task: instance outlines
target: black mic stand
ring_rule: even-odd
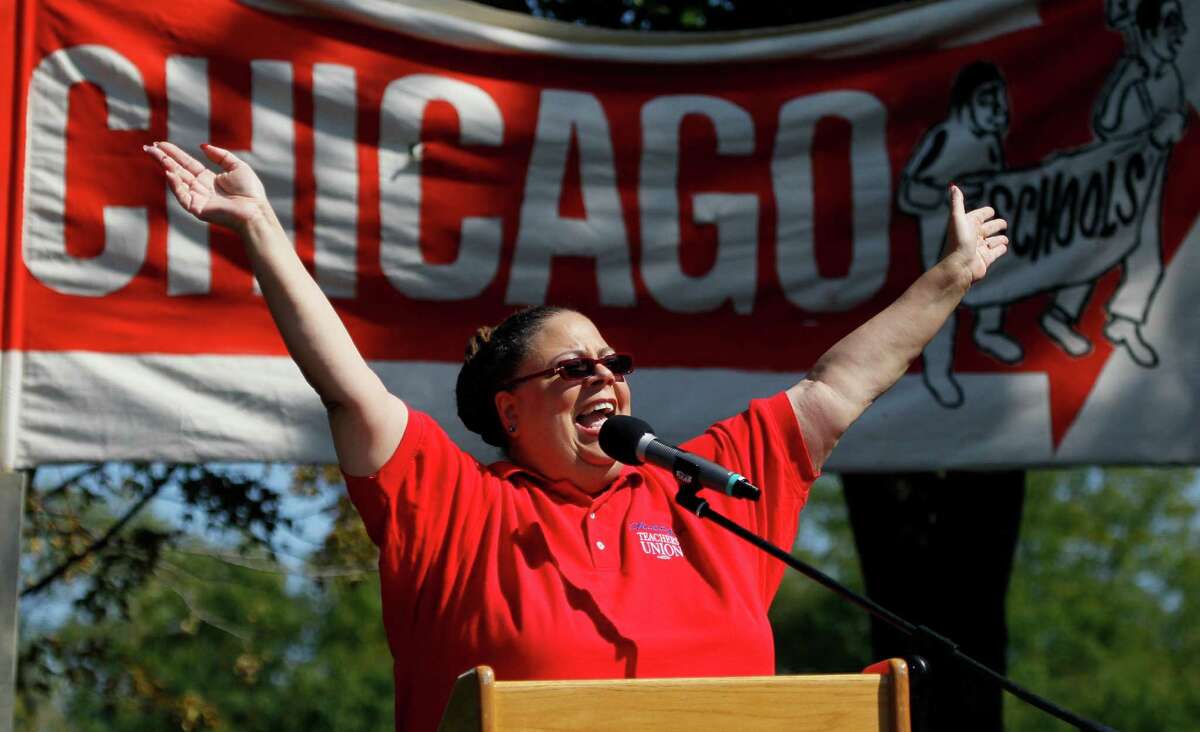
[[[698,495],[699,482],[696,468],[681,461],[676,463],[674,471],[679,487],[676,502],[693,514],[720,526],[767,553],[914,639],[920,652],[940,665],[941,660],[954,661],[984,679],[999,686],[1021,700],[1085,732],[1117,732],[1113,728],[1084,718],[1024,688],[960,651],[956,643],[923,625],[915,625],[867,598],[856,593],[814,567],[802,561],[712,509],[708,502]]]

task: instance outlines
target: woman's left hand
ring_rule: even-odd
[[[964,193],[954,184],[950,185],[951,209],[947,232],[947,257],[956,259],[970,275],[969,283],[973,283],[983,278],[992,263],[1007,251],[1008,238],[1000,232],[1006,231],[1007,223],[1004,219],[996,218],[994,208],[987,206],[970,211],[965,210]]]

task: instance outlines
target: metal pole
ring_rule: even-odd
[[[0,732],[11,732],[14,726],[15,706],[16,664],[18,641],[19,562],[21,550],[21,531],[26,474],[22,472],[6,471],[0,473]]]

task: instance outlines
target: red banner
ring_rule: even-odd
[[[17,0],[14,67],[0,69],[17,92],[0,128],[17,188],[6,200],[4,459],[7,464],[103,457],[328,459],[317,406],[289,365],[236,237],[194,222],[172,202],[143,144],[167,138],[191,149],[204,140],[234,150],[257,169],[286,228],[358,344],[400,395],[450,421],[453,370],[469,332],[518,306],[552,301],[591,315],[610,342],[634,353],[650,387],[634,382],[639,412],[681,434],[797,377],[832,343],[899,295],[940,247],[946,183],[953,179],[1012,221],[1013,249],[901,383],[834,455],[839,467],[888,467],[1094,462],[1179,462],[1200,460],[1200,439],[1178,429],[1195,421],[1199,319],[1195,317],[1195,225],[1200,202],[1189,184],[1200,168],[1196,110],[1200,23],[1196,7],[1162,1],[1153,22],[1114,2],[974,2],[901,10],[831,28],[684,36],[587,31],[452,2],[430,12],[423,3],[311,0],[286,11],[222,0],[150,9],[106,0]],[[245,417],[254,427],[248,435],[218,422]],[[81,426],[65,427],[63,413],[80,413]]]

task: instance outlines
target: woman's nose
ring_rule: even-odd
[[[615,383],[618,378],[603,362],[597,361],[595,365],[595,369],[591,378],[601,380],[607,384]]]

